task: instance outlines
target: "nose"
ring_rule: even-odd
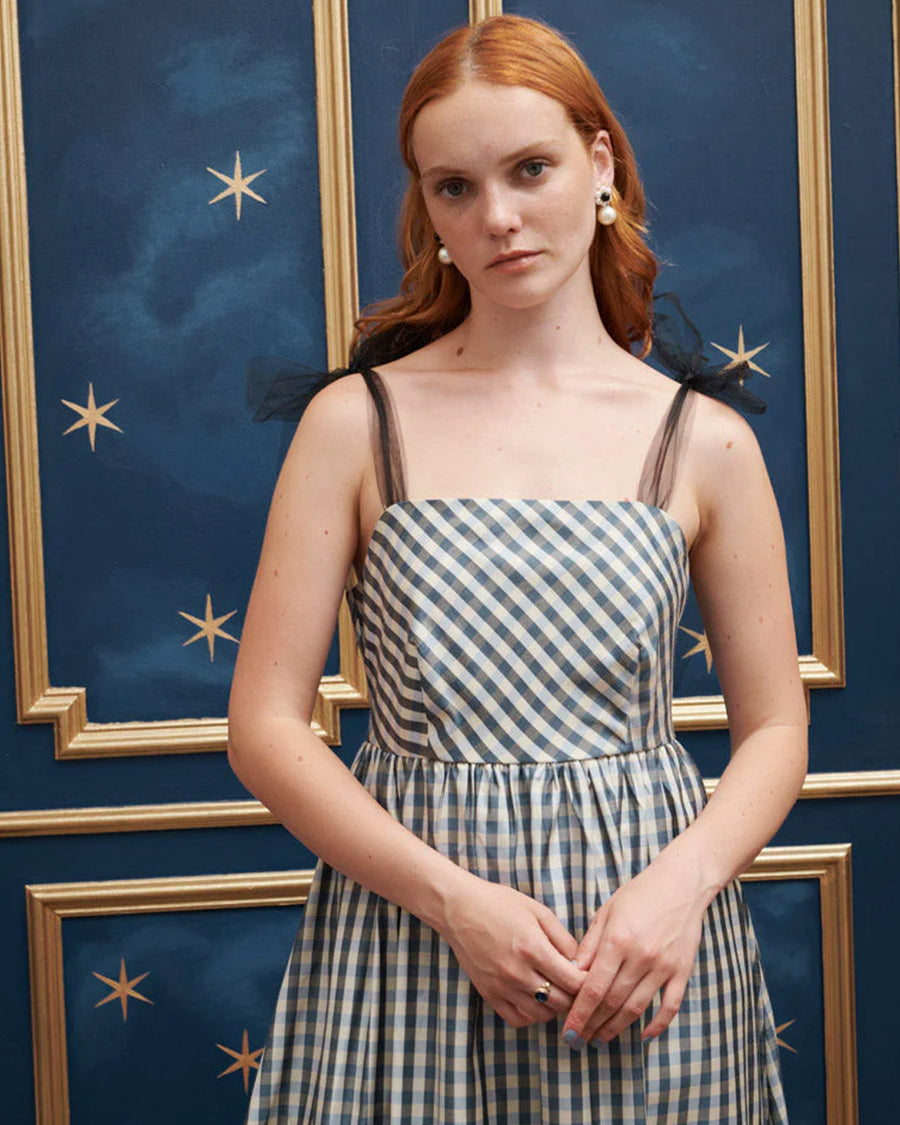
[[[483,220],[486,232],[493,237],[501,237],[517,231],[521,228],[521,217],[516,193],[507,186],[500,184],[489,184],[484,187],[482,194]]]

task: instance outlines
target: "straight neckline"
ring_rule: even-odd
[[[383,530],[396,511],[411,507],[429,505],[482,504],[520,505],[527,504],[614,509],[619,508],[637,508],[653,513],[675,533],[679,550],[679,559],[685,571],[689,569],[689,551],[686,534],[680,522],[665,509],[643,500],[591,498],[581,499],[529,497],[481,496],[462,496],[401,498],[386,505],[379,514],[372,529],[362,566],[358,571],[354,562],[351,569],[359,584],[364,586],[370,560],[372,543],[383,534]]]

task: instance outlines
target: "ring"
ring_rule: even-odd
[[[551,985],[550,981],[544,981],[533,993],[534,1000],[540,1003],[548,1003]]]

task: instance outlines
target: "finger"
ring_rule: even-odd
[[[564,1013],[568,1013],[572,1003],[573,995],[549,981],[551,985],[546,1001],[538,1001],[533,992],[529,994],[528,1010],[545,1014],[544,1022]]]
[[[550,946],[533,959],[531,969],[539,979],[530,988],[530,978],[526,985],[532,995],[543,978],[555,986],[551,991],[560,991],[573,998],[580,991],[587,977],[587,971],[578,967],[569,959],[562,955],[554,947]]]
[[[579,946],[575,960],[578,967],[585,969],[590,968],[601,942],[607,923],[608,914],[601,908],[595,915]]]
[[[598,1016],[591,1020],[585,1030],[585,1038],[589,1040],[597,1038],[609,1043],[629,1026],[641,1017],[651,1004],[659,989],[658,977],[647,974],[634,988],[614,1014],[603,1023]]]
[[[512,1028],[521,1028],[529,1025],[534,1021],[530,1015],[517,1005],[505,999],[498,999],[495,1003],[488,1002],[499,1017]]]
[[[544,932],[558,952],[569,961],[576,957],[578,950],[578,943],[575,938],[562,923],[552,910],[544,906],[538,913],[538,920]]]
[[[580,1037],[588,1042],[604,1024],[618,1016],[629,1002],[634,992],[646,977],[646,967],[636,967],[625,962],[610,983],[605,994],[585,1021]],[[642,1011],[650,1001],[660,985],[658,976]]]
[[[687,985],[688,975],[672,977],[663,990],[660,1005],[650,1022],[645,1028],[642,1034],[642,1040],[648,1040],[662,1033],[670,1024],[679,1011]]]
[[[622,965],[622,958],[607,948],[597,958],[575,998],[565,1024],[563,1033],[572,1032],[581,1040],[586,1041],[584,1033],[587,1024],[605,998]]]

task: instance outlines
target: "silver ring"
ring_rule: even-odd
[[[545,981],[534,991],[533,996],[534,1000],[540,1003],[547,1003],[549,999],[551,984],[549,981]]]

